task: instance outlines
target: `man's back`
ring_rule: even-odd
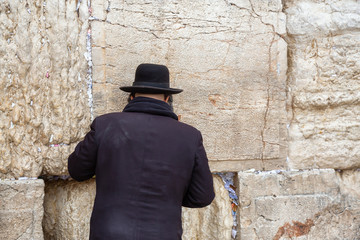
[[[78,180],[84,180],[96,173],[97,192],[91,222],[91,228],[90,239],[152,240],[181,239],[182,230],[181,225],[181,206],[194,207],[202,207],[210,204],[214,196],[212,185],[212,180],[200,132],[191,126],[179,122],[171,117],[156,113],[142,112],[136,111],[107,114],[97,118],[92,125],[92,129],[75,151],[69,158],[69,171],[72,177]],[[157,100],[150,100],[157,107],[163,105]],[[137,102],[141,104],[144,99],[138,98]],[[152,109],[147,105],[146,109]]]

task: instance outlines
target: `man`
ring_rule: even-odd
[[[68,158],[68,169],[72,178],[79,181],[86,180],[96,175],[96,196],[90,223],[90,239],[117,240],[172,240],[181,239],[182,232],[181,217],[181,206],[196,208],[207,206],[211,203],[214,197],[213,182],[202,140],[201,132],[192,127],[180,122],[168,103],[171,94],[181,93],[182,89],[169,88],[169,72],[166,66],[151,64],[140,64],[137,69],[133,86],[119,87],[123,91],[131,93],[129,102],[122,112],[107,114],[96,118],[91,125],[91,130],[77,146],[74,152]]]

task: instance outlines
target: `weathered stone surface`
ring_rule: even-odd
[[[350,199],[345,198],[337,203],[331,205],[315,215],[313,225],[307,239],[327,239],[332,240],[355,239],[360,239],[360,222],[359,218],[360,214],[360,208],[359,199]]]
[[[88,239],[89,229],[89,224],[93,203],[95,196],[95,180],[94,179],[81,183],[73,181],[46,181],[44,207],[45,211],[43,225],[45,239]],[[232,218],[231,213],[231,207],[228,194],[223,185],[222,179],[218,176],[214,176],[214,185],[216,196],[215,200],[211,205],[203,209],[193,209],[183,208],[183,240],[206,239],[231,239]]]
[[[352,31],[356,32],[359,28],[360,22],[359,13],[360,15],[360,5],[358,1],[354,0],[346,0],[338,1],[334,0],[318,1],[319,0],[311,1],[296,0],[294,1],[285,1],[285,11],[287,19],[287,33],[297,37],[301,37],[302,39],[311,40],[319,36],[327,36],[341,34]]]
[[[88,26],[88,9],[86,1],[82,1],[77,12],[77,0],[64,1],[60,0],[52,1],[0,1],[0,87],[3,91],[0,91],[0,178],[18,177],[22,176],[35,177],[39,176],[42,171],[46,174],[66,174],[65,160],[69,150],[75,148],[71,144],[77,142],[88,129],[90,118],[87,89],[88,68],[84,53],[86,53],[86,41]]]
[[[342,195],[340,202],[330,206],[315,215],[314,225],[309,234],[307,239],[316,239],[320,237],[323,239],[335,239],[339,240],[346,239],[360,239],[360,218],[359,220],[360,212],[360,170],[344,170],[346,171],[336,172],[339,182],[340,191]]]
[[[353,198],[358,199],[358,200],[360,204],[360,169],[355,169],[357,170],[349,170],[339,171],[337,172],[337,176],[340,180],[340,186],[341,192],[352,197]]]
[[[117,93],[119,85],[127,85],[132,83],[137,65],[143,62],[149,62],[165,64],[170,68],[172,86],[185,89],[182,94],[175,96],[175,110],[181,117],[181,121],[192,124],[202,131],[209,158],[217,163],[211,165],[212,170],[217,171],[225,168],[220,161],[256,160],[260,169],[266,168],[265,160],[274,159],[285,161],[286,153],[286,139],[285,89],[287,62],[287,45],[279,35],[285,34],[285,16],[282,12],[281,0],[267,2],[259,1],[208,1],[199,3],[195,1],[165,2],[125,1],[112,1],[92,0],[94,19],[91,23],[93,33],[94,93],[94,114],[98,115],[106,112],[122,110],[126,93]]]
[[[25,176],[35,177],[41,174],[56,175],[67,174],[66,158],[89,128],[92,100],[95,116],[122,109],[126,103],[127,95],[119,90],[118,86],[132,84],[136,66],[144,61],[165,64],[170,68],[172,86],[185,89],[184,93],[175,96],[175,109],[183,121],[193,125],[202,131],[212,171],[237,171],[251,169],[310,169],[314,168],[355,169],[360,167],[360,83],[360,2],[355,0],[317,0],[265,1],[256,0],[202,1],[120,1],[116,0],[18,1],[0,1],[0,88],[0,179]],[[241,239],[360,239],[360,170],[313,170],[305,171],[239,172],[239,234]],[[89,222],[95,191],[95,180],[82,183],[67,181],[50,181],[46,183],[44,230],[44,239],[88,239]],[[40,180],[0,181],[0,239],[43,239],[41,224],[43,213],[44,183]],[[183,239],[230,239],[232,220],[227,193],[220,179],[215,177],[216,201],[210,206],[201,210],[183,209],[184,230]],[[289,123],[289,142],[286,141],[285,123]],[[284,104],[287,95],[288,112],[286,120]],[[289,62],[288,81],[285,73]],[[91,12],[91,28],[87,22]],[[285,163],[287,144],[289,157]]]
[[[43,215],[44,184],[43,180],[0,180],[0,239],[13,240],[23,240],[34,239],[39,240],[43,239],[42,223]]]
[[[183,208],[182,216],[183,218],[183,234],[182,239],[185,240],[218,239],[227,240],[231,240],[231,232],[233,224],[233,219],[231,213],[231,206],[228,193],[224,186],[222,179],[218,176],[214,176],[214,187],[216,196],[215,199],[211,205],[201,209],[197,209]]]
[[[294,1],[287,3],[286,11],[288,22],[287,26],[290,37],[289,54],[290,58],[289,75],[289,119],[290,123],[289,134],[289,167],[296,169],[325,168],[346,169],[360,167],[360,127],[359,122],[360,104],[360,54],[360,3],[355,1],[342,1],[306,2]]]
[[[260,172],[239,172],[239,189],[240,207],[239,211],[240,219],[240,235],[241,239],[341,239],[356,239],[359,233],[360,223],[360,202],[355,193],[347,188],[351,180],[343,180],[353,178],[353,180],[358,178],[358,174],[354,172],[347,172],[341,176],[333,170],[312,170],[310,171],[282,171]]]
[[[44,239],[50,240],[71,239],[85,240],[89,238],[89,227],[91,213],[95,196],[95,180],[93,179],[84,182],[78,182],[65,180],[53,181],[47,181],[45,188],[44,211],[43,230],[44,228]]]

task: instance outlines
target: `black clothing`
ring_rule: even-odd
[[[193,127],[177,121],[177,117],[165,102],[149,98],[137,97],[129,103],[121,113],[111,113],[96,118],[91,125],[91,131],[86,135],[84,140],[78,144],[68,160],[68,169],[72,178],[79,181],[87,180],[96,174],[96,196],[90,224],[90,239],[123,240],[172,240],[181,239],[182,232],[181,217],[181,206],[197,208],[209,205],[214,197],[213,182],[202,140],[201,133]]]

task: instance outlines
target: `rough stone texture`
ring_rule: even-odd
[[[83,240],[88,239],[89,229],[89,224],[93,203],[95,196],[95,180],[94,179],[80,183],[73,181],[46,181],[44,206],[45,212],[43,224],[45,239],[53,240],[60,239],[76,239]],[[231,239],[232,218],[231,213],[231,208],[228,194],[223,185],[222,179],[218,176],[214,176],[214,185],[216,197],[213,203],[209,206],[203,209],[193,209],[183,208],[183,240],[209,239]]]
[[[231,206],[228,191],[224,188],[224,184],[222,180],[219,176],[214,176],[214,184],[215,192],[216,196],[214,202],[209,206],[201,209],[197,209],[183,208],[182,216],[183,218],[183,232],[182,239],[186,240],[219,239],[224,240],[231,240],[231,231],[233,224],[233,219],[231,213]]]
[[[329,170],[257,172],[247,171],[239,173],[239,239],[360,239],[360,171],[355,169],[360,167],[360,53],[360,2],[355,0],[270,0],[180,1],[58,0],[46,1],[2,0],[0,4],[0,164],[0,179],[66,174],[66,157],[88,130],[91,117],[123,109],[127,96],[117,88],[132,83],[136,66],[144,61],[165,64],[170,68],[172,86],[185,89],[183,93],[174,97],[176,110],[182,121],[193,125],[202,131],[212,171],[241,171],[249,169],[311,169],[316,168],[353,169],[340,171]],[[80,183],[61,180],[47,182],[45,189],[45,217],[42,223],[45,239],[88,239],[89,222],[95,191],[95,180]],[[44,184],[42,180],[0,181],[0,239],[43,239],[41,224],[43,213]],[[230,201],[220,179],[216,176],[214,180],[217,197],[213,205],[201,210],[183,209],[184,240],[207,239],[230,239],[232,224]],[[286,138],[286,123],[288,123],[288,142]],[[287,96],[287,115],[284,107]],[[289,157],[285,163],[287,149]]]
[[[359,217],[360,211],[359,190],[353,191],[348,189],[352,187],[359,187],[359,182],[353,182],[359,180],[359,174],[353,171],[341,173],[337,173],[333,170],[313,170],[309,171],[282,171],[260,172],[239,172],[239,188],[240,207],[239,211],[240,219],[240,239],[247,239],[356,239],[359,237],[360,221]]]
[[[93,55],[94,109],[94,116],[108,112],[122,110],[127,95],[117,90],[120,85],[132,84],[136,66],[143,62],[149,62],[165,64],[170,68],[172,86],[185,89],[182,94],[175,96],[175,110],[181,117],[181,121],[192,124],[202,131],[212,170],[217,171],[228,169],[240,170],[244,167],[239,161],[254,160],[245,164],[249,168],[267,169],[275,164],[266,164],[267,160],[276,161],[275,165],[284,167],[286,155],[286,137],[285,90],[287,63],[287,45],[280,35],[285,34],[285,16],[283,12],[281,0],[267,1],[210,1],[201,2],[191,1],[168,1],[162,2],[150,1],[112,1],[92,0],[92,13],[93,19],[91,23],[93,38],[92,51]]]
[[[78,182],[66,180],[51,181],[47,181],[45,188],[44,211],[43,230],[44,228],[44,239],[48,240],[71,239],[85,240],[89,238],[89,233],[90,225],[89,227],[91,213],[93,206],[93,202],[95,198],[95,180],[93,179],[84,182]]]
[[[0,239],[13,240],[25,240],[34,239],[39,240],[43,239],[43,233],[41,224],[43,217],[44,183],[43,180],[0,180]]]
[[[289,134],[289,167],[295,169],[327,168],[344,169],[360,167],[360,147],[359,143],[360,137],[360,70],[360,2],[353,0],[336,1],[328,0],[311,2],[305,1],[289,1],[286,6],[287,22],[287,27],[289,38],[289,119],[290,123]]]
[[[82,1],[77,12],[76,9],[78,0],[30,1],[6,1],[0,1],[0,87],[3,91],[0,91],[0,178],[21,177],[21,176],[36,177],[42,174],[66,174],[66,167],[65,160],[70,150],[74,148],[73,144],[83,137],[88,128],[90,120],[90,114],[87,90],[88,68],[84,53],[86,53],[86,41],[88,26],[88,9],[86,1]]]
[[[355,169],[357,170],[352,170],[338,171],[337,174],[338,178],[342,181],[340,181],[340,186],[341,192],[355,198],[359,199],[360,202],[360,169]]]

